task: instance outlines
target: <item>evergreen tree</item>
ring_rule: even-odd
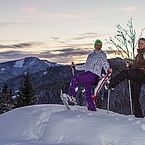
[[[12,110],[14,108],[12,96],[12,90],[7,87],[9,86],[5,85],[4,85],[1,91],[0,98],[0,113],[2,113]]]
[[[20,90],[16,100],[16,107],[20,107],[25,106],[32,105],[34,104],[36,99],[34,95],[34,91],[32,87],[31,78],[29,73],[25,73],[27,74],[24,74],[24,79],[20,87]]]

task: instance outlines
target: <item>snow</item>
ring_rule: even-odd
[[[46,60],[44,60],[44,63],[48,64],[47,65],[51,67],[52,66],[54,66],[54,64],[50,62],[49,62]]]
[[[14,66],[15,68],[19,68],[23,67],[24,61],[24,59],[23,59],[16,61]]]
[[[45,75],[48,73],[46,71],[42,73]]]
[[[5,71],[5,68],[1,68],[1,71]]]
[[[2,73],[7,69],[4,68],[0,68],[0,73]]]
[[[89,111],[84,107],[74,106],[71,107],[71,110],[66,110],[65,106],[61,105],[36,105],[32,106],[15,109],[9,112],[0,115],[0,145],[145,145],[145,118],[136,118],[133,116],[122,115],[115,113],[111,112],[110,111],[108,115],[105,110],[101,110],[97,109],[97,112],[93,112]]]
[[[15,95],[10,98],[15,99],[18,97]]]

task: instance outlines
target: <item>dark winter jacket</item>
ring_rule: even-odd
[[[139,68],[144,69],[145,69],[145,48],[143,49],[138,49],[137,52],[138,52],[134,61],[131,67],[133,69],[137,68],[141,69]]]

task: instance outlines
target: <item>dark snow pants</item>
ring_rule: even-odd
[[[112,78],[111,77],[110,83],[110,87],[114,88],[117,85],[121,82],[126,79],[131,80],[131,88],[132,100],[133,110],[133,114],[137,117],[144,117],[143,114],[141,107],[140,101],[140,97],[139,97],[140,95],[141,87],[145,81],[145,72],[143,70],[137,69],[125,69],[123,70],[118,74]]]

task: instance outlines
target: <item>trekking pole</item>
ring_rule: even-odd
[[[73,61],[71,64],[72,72],[73,77],[75,73],[75,66]]]
[[[132,81],[128,80],[129,93],[130,103],[130,107],[131,115],[133,115],[133,111],[132,100],[131,87],[131,82]],[[130,62],[128,60],[126,63],[127,68],[129,66]]]
[[[107,115],[109,112],[110,98],[111,90],[109,88],[108,90],[108,94],[107,107]]]
[[[72,75],[73,77],[75,74],[75,66],[74,62],[71,62]],[[76,105],[77,105],[76,101],[75,104]],[[73,100],[72,97],[71,100]]]
[[[107,115],[109,113],[110,105],[110,99],[111,89],[109,87],[108,91],[108,95],[107,106]],[[108,78],[108,83],[110,83],[110,82],[111,72]]]
[[[129,92],[130,101],[130,105],[131,115],[133,115],[133,111],[132,100],[131,88],[131,84],[130,80],[128,80]]]

